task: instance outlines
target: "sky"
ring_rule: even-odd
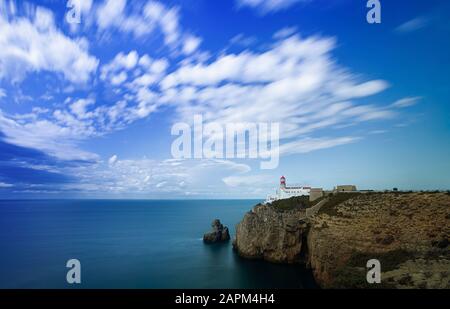
[[[169,1],[79,0],[0,1],[0,198],[143,198],[166,199],[263,198],[277,188],[281,174],[287,177],[287,182],[329,189],[338,184],[354,184],[363,189],[450,190],[450,4],[446,1],[381,1],[381,24],[368,24],[366,2],[346,0],[173,0]],[[178,136],[172,133],[177,123],[193,126],[194,115],[201,115],[205,123],[214,123],[224,127],[229,123],[279,124],[279,165],[272,169],[261,169],[261,158],[215,156],[192,159],[174,157],[172,147]],[[79,23],[70,22],[72,6],[80,7]],[[209,131],[203,138],[218,142],[222,136]],[[244,148],[244,155],[251,150],[250,141]]]

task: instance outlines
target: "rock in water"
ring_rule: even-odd
[[[220,221],[219,219],[215,219],[212,223],[211,225],[212,227],[212,231],[205,234],[204,235],[203,239],[205,243],[210,243],[225,242],[229,240],[230,238],[229,232],[228,228],[223,226]]]

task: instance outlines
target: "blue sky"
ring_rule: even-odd
[[[381,1],[382,23],[376,24],[366,23],[366,1],[282,0],[87,1],[73,1],[81,4],[81,24],[68,24],[65,17],[67,2],[55,0],[24,2],[1,1],[0,6],[0,198],[263,198],[275,188],[281,175],[286,175],[288,182],[330,188],[337,184],[352,183],[361,188],[382,189],[396,187],[403,189],[450,189],[450,39],[450,6],[447,1]],[[280,162],[277,169],[261,171],[258,159],[173,159],[171,152],[172,141],[171,129],[175,122],[191,123],[194,114],[201,114],[207,123],[253,122],[280,123]]]

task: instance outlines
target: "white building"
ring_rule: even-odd
[[[277,200],[286,199],[297,196],[308,196],[310,195],[311,187],[299,186],[287,186],[286,183],[286,179],[283,175],[280,179],[280,186],[275,195],[269,195],[266,200],[264,204],[270,203]]]

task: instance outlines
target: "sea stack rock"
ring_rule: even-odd
[[[204,235],[203,239],[205,243],[212,243],[225,242],[229,240],[230,238],[229,232],[228,228],[223,226],[220,221],[219,219],[215,219],[212,223],[211,225],[212,227],[212,231],[205,234]]]

